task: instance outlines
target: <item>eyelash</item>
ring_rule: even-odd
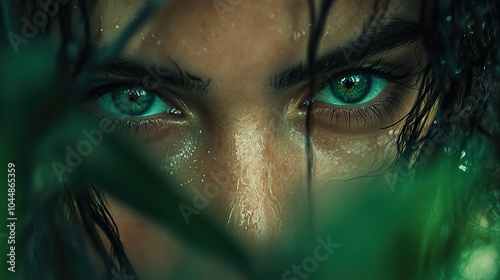
[[[360,74],[366,74],[373,75],[379,78],[387,80],[390,83],[384,91],[386,91],[392,86],[391,92],[380,94],[385,96],[371,105],[358,108],[333,108],[332,106],[320,108],[314,108],[314,105],[311,110],[318,114],[320,118],[326,113],[330,128],[336,125],[343,118],[346,122],[346,126],[350,128],[352,119],[356,120],[359,126],[361,124],[366,127],[372,125],[374,120],[377,119],[383,124],[382,110],[384,110],[390,116],[393,121],[394,115],[393,109],[402,110],[404,106],[402,100],[402,96],[405,91],[416,85],[409,83],[416,74],[412,74],[414,67],[412,67],[400,74],[396,74],[398,68],[391,64],[384,64],[380,61],[368,64],[362,61],[350,65],[334,69],[329,72],[326,77],[322,79],[321,88],[315,89],[313,97],[319,94],[336,77]]]

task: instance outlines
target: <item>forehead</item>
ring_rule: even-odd
[[[228,75],[233,72],[236,63],[240,70],[251,72],[254,68],[267,69],[280,69],[291,63],[296,63],[304,60],[307,47],[307,39],[310,34],[310,9],[306,0],[170,0],[168,4],[158,10],[127,43],[124,51],[126,55],[152,63],[166,64],[170,61],[180,62],[195,71],[224,73]],[[383,21],[393,18],[405,18],[418,19],[420,1],[410,0],[390,0],[386,7],[381,9],[374,9],[374,0],[336,0],[330,9],[328,19],[325,24],[319,51],[327,50],[353,40],[363,32],[362,28],[371,16],[375,16],[381,12],[385,14]],[[107,45],[123,31],[127,25],[134,21],[138,10],[145,4],[143,0],[99,0],[93,16],[93,33],[98,45]],[[316,0],[316,7],[320,6],[320,1]]]

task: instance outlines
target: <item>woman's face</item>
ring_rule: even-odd
[[[204,212],[225,228],[251,252],[258,255],[280,247],[307,229],[309,217],[313,217],[317,230],[335,214],[324,209],[345,200],[348,190],[366,191],[366,181],[380,192],[391,192],[383,173],[395,152],[395,139],[417,95],[416,75],[422,55],[413,24],[419,20],[420,1],[403,0],[393,1],[385,8],[373,10],[373,1],[336,0],[332,6],[318,46],[315,97],[311,112],[313,122],[310,137],[313,149],[312,198],[307,197],[307,161],[305,147],[306,99],[309,93],[307,50],[310,33],[310,10],[306,1],[292,0],[257,1],[233,0],[175,0],[160,10],[128,41],[115,65],[96,75],[96,83],[105,83],[108,76],[116,88],[105,87],[90,105],[96,113],[104,113],[130,127],[130,137],[138,136],[157,165],[168,176],[173,176],[180,184],[178,191],[192,204],[178,208],[188,227],[190,217]],[[187,249],[168,232],[109,197],[111,212],[117,224],[127,253],[140,276],[161,278],[168,275],[190,256]],[[143,3],[139,0],[115,1],[98,1],[92,22],[94,40],[99,47],[106,47],[125,29]],[[372,28],[364,29],[369,17],[376,17]],[[308,211],[308,202],[313,204],[311,216]]]

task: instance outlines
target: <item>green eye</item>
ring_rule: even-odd
[[[103,110],[112,114],[123,117],[142,117],[161,114],[181,114],[180,110],[167,102],[161,99],[158,95],[139,88],[118,88],[101,96],[96,100],[96,104]]]
[[[358,75],[349,75],[336,78],[329,82],[327,86],[317,94],[315,101],[317,101],[339,106],[358,105],[371,101],[380,95],[387,86],[388,82],[384,79],[382,79],[370,74],[360,74]]]

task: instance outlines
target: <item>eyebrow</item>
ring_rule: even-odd
[[[375,55],[385,53],[402,47],[410,44],[418,40],[421,36],[421,27],[418,22],[404,19],[396,18],[383,25],[372,28],[365,31],[353,41],[336,48],[319,58],[316,62],[314,68],[314,73],[322,73],[363,60]],[[276,92],[280,92],[285,90],[310,79],[311,75],[309,67],[302,63],[284,71],[271,79],[271,88]]]
[[[209,90],[210,80],[208,79],[203,79],[194,75],[183,69],[174,61],[172,61],[173,67],[167,68],[158,64],[146,64],[127,58],[119,57],[114,59],[109,63],[98,70],[105,74],[113,74],[123,78],[131,78],[142,84],[146,89],[170,86],[182,89],[188,92],[201,95],[207,94]]]
[[[417,41],[421,34],[421,28],[419,23],[414,21],[396,18],[383,25],[366,30],[354,40],[334,49],[316,60],[314,73],[322,73],[369,58],[369,57],[403,47]],[[188,72],[172,60],[173,67],[167,68],[159,64],[145,64],[130,58],[117,57],[100,69],[100,72],[107,74],[114,74],[122,78],[131,78],[138,81],[146,88],[153,86],[153,88],[170,86],[182,89],[193,94],[204,95],[209,92],[210,79],[203,79]],[[307,64],[301,63],[282,72],[270,80],[271,89],[275,92],[281,92],[310,79],[311,74]],[[100,53],[103,49],[95,48],[96,53]]]

